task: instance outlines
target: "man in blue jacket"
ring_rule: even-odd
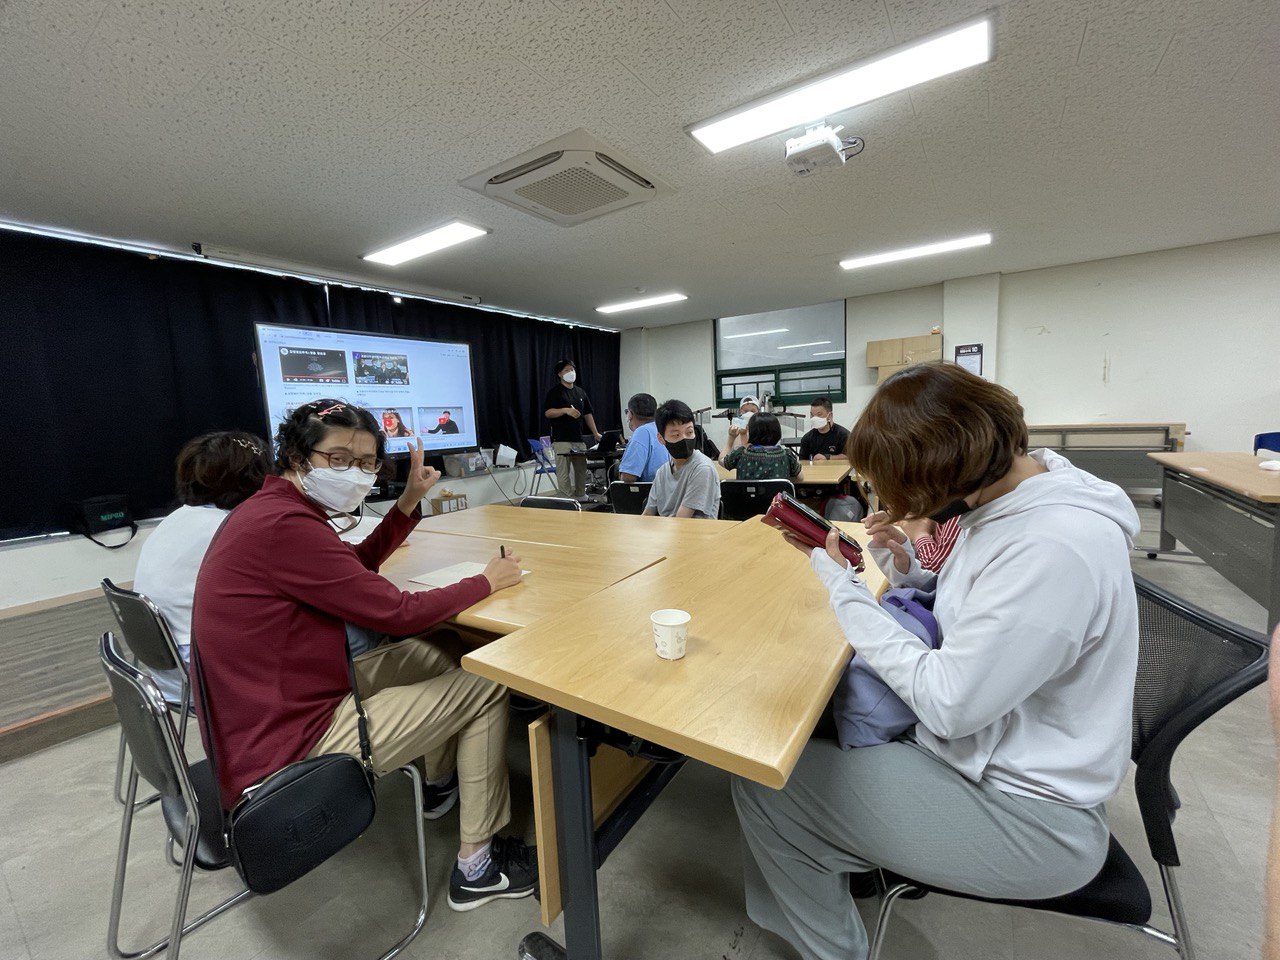
[[[638,393],[628,400],[626,414],[628,427],[632,434],[619,465],[620,479],[624,482],[652,482],[658,468],[669,460],[669,456],[658,436],[654,421],[657,404],[654,397],[646,393]]]

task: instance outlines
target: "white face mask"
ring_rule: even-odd
[[[361,504],[372,488],[376,480],[376,475],[366,473],[354,464],[347,470],[339,471],[329,467],[315,467],[300,476],[304,493],[311,499],[325,508],[341,513],[353,513]]]
[[[563,381],[572,385],[576,382],[576,371],[571,370],[562,376]]]
[[[820,430],[824,429],[828,425],[829,421],[827,418],[821,417],[811,417],[809,420],[809,425],[811,429]]]

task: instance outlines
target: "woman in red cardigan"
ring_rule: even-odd
[[[277,477],[268,477],[261,491],[232,512],[207,553],[197,583],[192,632],[212,711],[199,717],[215,747],[223,807],[230,810],[246,789],[294,761],[334,751],[359,756],[356,717],[346,662],[347,623],[397,638],[423,633],[521,577],[518,556],[494,557],[482,573],[445,588],[410,593],[401,591],[376,571],[421,520],[420,502],[440,473],[424,465],[421,444],[413,451],[406,490],[373,532],[354,548],[341,540],[329,520],[356,512],[381,469],[384,439],[378,421],[366,409],[326,398],[301,406],[280,425],[276,438]],[[469,910],[495,899],[524,897],[533,892],[537,873],[531,852],[522,842],[494,835],[511,818],[505,757],[509,699],[505,688],[463,671],[454,659],[424,639],[383,644],[353,661],[366,712],[374,764],[381,773],[422,758],[428,783],[425,816],[438,818],[460,799],[461,843],[448,898],[454,910]]]

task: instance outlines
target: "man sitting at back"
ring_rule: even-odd
[[[658,434],[654,421],[657,403],[654,397],[646,393],[638,393],[630,398],[627,405],[626,415],[631,438],[627,444],[619,465],[619,476],[622,481],[628,483],[653,481],[658,469],[669,461],[669,457]]]
[[[656,410],[656,430],[672,460],[657,470],[644,511],[645,515],[716,519],[719,515],[720,497],[719,477],[713,462],[696,448],[694,416],[690,408],[680,400],[668,400]]]

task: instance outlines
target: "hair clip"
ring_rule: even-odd
[[[323,417],[333,413],[338,412],[346,408],[346,405],[342,403],[338,403],[324,410],[318,412],[312,415],[319,417]]]
[[[250,451],[255,455],[261,455],[262,451],[260,447],[242,438],[235,437],[231,438],[232,442]]]

